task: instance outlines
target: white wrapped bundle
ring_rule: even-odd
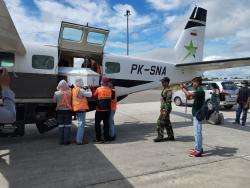
[[[99,83],[100,75],[88,68],[83,68],[65,67],[60,67],[59,66],[58,71],[59,76],[66,76],[69,84],[70,85],[74,84],[76,79],[82,78],[83,82],[84,82],[84,86],[99,86]]]

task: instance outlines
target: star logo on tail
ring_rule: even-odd
[[[184,57],[183,61],[187,59],[189,56],[193,56],[195,59],[196,55],[195,57],[196,53],[196,52],[198,48],[199,47],[195,47],[192,41],[192,39],[189,44],[184,46],[188,52],[188,54]]]

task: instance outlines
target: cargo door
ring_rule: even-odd
[[[58,44],[59,52],[70,52],[74,54],[75,56],[83,54],[90,56],[93,55],[102,55],[107,39],[109,32],[108,30],[81,25],[71,23],[67,22],[62,22],[59,37]]]

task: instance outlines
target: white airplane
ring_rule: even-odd
[[[175,62],[161,61],[125,56],[107,54],[103,52],[108,36],[109,32],[108,30],[70,23],[66,22],[62,22],[58,41],[58,46],[40,45],[30,44],[24,45],[17,31],[6,6],[3,0],[0,0],[0,67],[7,67],[11,74],[12,80],[11,87],[16,94],[17,120],[12,126],[16,129],[16,133],[23,136],[25,124],[34,123],[38,125],[40,121],[43,121],[48,130],[54,127],[55,105],[52,101],[53,94],[60,79],[64,78],[70,80],[73,76],[83,77],[86,83],[100,83],[95,79],[104,74],[114,82],[117,90],[118,100],[120,100],[132,93],[155,88],[161,85],[160,80],[167,75],[173,82],[187,81],[196,76],[201,76],[204,71],[229,68],[243,66],[250,66],[250,58],[233,59],[202,62],[205,33],[207,10],[199,7],[195,7],[178,41],[174,50],[176,57]],[[102,75],[99,75],[87,68],[75,68],[74,63],[74,58],[83,58],[87,56],[93,58],[102,66]],[[95,110],[95,99],[90,99],[89,102],[91,110]],[[1,125],[2,129],[5,125]],[[38,129],[41,132],[45,131]]]

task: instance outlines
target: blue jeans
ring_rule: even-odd
[[[71,125],[64,125],[66,126],[62,125],[59,125],[59,144],[64,144],[66,145],[71,143]]]
[[[201,121],[200,123],[194,115],[193,120],[194,135],[195,139],[195,150],[200,153],[202,150],[202,126]]]
[[[114,118],[116,110],[115,112],[115,110],[110,112],[109,125],[109,130],[110,128],[109,133],[110,137],[114,138],[116,135],[115,125]]]
[[[213,109],[211,110],[218,112],[219,112],[219,103],[214,103],[213,105],[212,103],[212,107]]]
[[[86,112],[84,111],[80,111],[76,113],[78,122],[77,125],[76,143],[78,144],[82,144],[83,143],[84,131],[85,126]]]
[[[244,105],[239,105],[238,103],[236,111],[236,120],[235,121],[239,123],[240,123],[241,112],[242,113],[243,111],[242,121],[242,125],[245,125],[246,124],[247,116],[248,109],[244,109],[243,106]]]

